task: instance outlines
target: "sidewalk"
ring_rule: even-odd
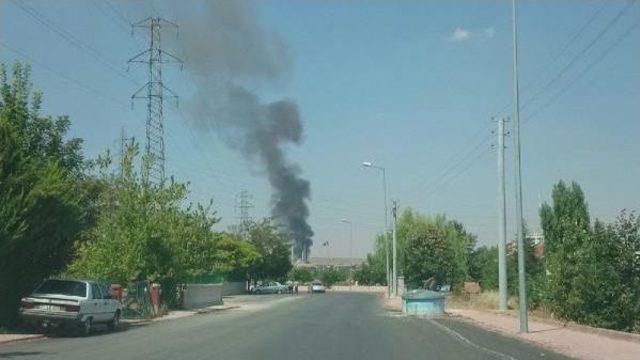
[[[240,307],[239,305],[224,304],[220,304],[192,310],[179,310],[171,311],[167,314],[160,317],[149,319],[122,319],[121,322],[124,326],[140,326],[149,324],[155,322],[177,319],[192,316],[198,314],[204,314],[227,310],[236,309]],[[26,334],[12,333],[4,334],[0,333],[0,345],[22,341],[26,341],[30,340],[39,339],[46,337],[44,334],[32,334],[24,333]]]
[[[640,359],[640,335],[576,325],[566,325],[560,322],[533,319],[529,319],[529,333],[523,334],[519,333],[519,319],[512,314],[493,311],[484,311],[469,309],[446,309],[449,314],[460,317],[484,328],[510,336],[526,340],[575,358],[591,360],[609,359],[630,360]]]
[[[523,334],[519,333],[519,321],[516,313],[501,313],[497,311],[456,308],[447,308],[446,312],[450,315],[472,323],[477,326],[512,337],[518,338],[558,352],[574,358],[590,360],[640,360],[640,334],[635,334],[591,327],[574,324],[567,324],[555,321],[529,318],[529,333]],[[383,302],[384,308],[390,311],[401,311],[402,306],[401,297],[388,299],[385,295]]]
[[[42,338],[45,336],[41,334],[0,334],[0,345],[7,343],[10,343],[35,339]]]

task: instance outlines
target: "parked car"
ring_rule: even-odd
[[[25,322],[45,327],[53,326],[73,328],[79,329],[85,335],[91,332],[95,324],[100,323],[106,324],[110,331],[118,327],[123,306],[116,300],[112,299],[104,285],[92,281],[48,279],[41,283],[32,294],[21,299],[20,316]]]
[[[252,288],[252,293],[257,294],[280,294],[288,292],[288,288],[280,283],[275,281],[267,281],[262,284],[256,286]]]
[[[313,293],[325,293],[326,291],[326,287],[319,281],[313,281],[310,285],[310,292]]]

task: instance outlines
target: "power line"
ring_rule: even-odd
[[[21,0],[11,0],[12,3],[20,8],[24,12],[39,23],[55,33],[80,51],[90,56],[100,63],[109,68],[123,78],[136,83],[136,81],[122,72],[122,68],[110,61],[102,54],[90,45],[83,42],[71,33],[63,28],[57,25],[36,10],[32,7],[26,4]]]
[[[109,1],[104,1],[104,4],[120,19],[125,23],[127,27],[131,27],[132,23],[118,8]]]
[[[13,53],[50,72],[64,80],[68,82],[72,83],[76,85],[81,89],[88,92],[98,95],[124,108],[128,108],[125,103],[120,101],[105,93],[92,87],[82,83],[77,80],[70,77],[62,73],[57,71],[46,64],[36,60],[31,57],[25,53],[12,47],[0,40],[0,45]]]
[[[477,153],[475,157],[470,158],[465,167],[464,167],[454,174],[448,178],[443,180],[440,184],[434,187],[428,194],[435,194],[435,193],[443,190],[452,183],[455,179],[464,174],[473,166],[476,161],[480,159],[485,155],[492,151],[491,147],[484,150],[484,151]]]
[[[616,14],[597,35],[594,39],[593,39],[572,58],[570,62],[565,65],[559,72],[538,91],[523,104],[522,109],[523,110],[534,101],[556,82],[602,38],[620,19],[623,15],[627,13],[629,10],[636,2],[635,0],[629,0],[625,6],[616,13]]]
[[[534,117],[561,97],[574,85],[590,71],[602,61],[625,39],[640,25],[640,20],[637,20],[611,44],[596,58],[591,62],[573,79],[551,97],[544,103],[533,111],[524,119],[523,123],[527,123]]]
[[[574,56],[570,62],[566,65],[549,81],[537,92],[522,105],[522,110],[533,102],[544,92],[557,81],[587,52],[604,36],[635,3],[635,0],[630,0],[607,24],[590,43]],[[543,73],[561,57],[575,41],[595,20],[605,8],[610,0],[606,0],[565,44],[561,49],[544,67]],[[466,158],[474,152],[488,140],[491,136],[487,136],[484,140],[477,145],[453,163],[448,162],[441,174],[437,179],[429,184],[428,188],[437,187],[439,182],[443,182],[447,175],[463,164]],[[470,141],[477,137],[484,129],[482,127],[478,132],[474,133]],[[507,104],[499,113],[503,112],[511,105]],[[424,179],[418,187],[424,186]],[[555,98],[547,102],[548,103],[554,102]],[[538,82],[533,80],[531,86]],[[463,154],[464,150],[456,154]],[[540,76],[535,79],[540,79]]]

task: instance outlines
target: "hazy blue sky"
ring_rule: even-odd
[[[316,256],[347,256],[348,228],[338,220],[347,217],[354,222],[354,256],[370,251],[375,233],[381,231],[384,215],[380,174],[361,167],[361,161],[371,161],[387,168],[390,198],[397,198],[402,208],[409,207],[428,213],[444,213],[463,222],[485,244],[496,243],[496,152],[489,147],[494,141],[492,116],[508,116],[511,96],[511,1],[287,1],[250,2],[260,25],[284,38],[293,60],[293,68],[286,80],[274,85],[263,84],[255,90],[266,99],[291,98],[297,100],[307,129],[303,146],[287,148],[290,158],[298,162],[312,185],[311,220],[317,245],[328,240],[330,247],[312,250]],[[623,11],[628,1],[521,1],[519,17],[523,124],[522,135],[524,213],[530,228],[538,229],[537,206],[548,199],[552,185],[560,179],[576,180],[586,193],[593,216],[610,220],[622,209],[640,209],[640,146],[637,140],[640,135],[640,3]],[[146,34],[138,33],[134,38],[119,12],[132,21],[146,14],[126,1],[24,1],[51,22],[92,48],[81,50],[25,13],[14,1],[0,0],[0,59],[5,63],[24,58],[16,50],[33,60],[33,81],[45,94],[45,112],[70,115],[73,124],[71,134],[85,139],[85,153],[90,158],[108,149],[117,151],[121,126],[131,135],[144,139],[144,104],[140,103],[131,111],[129,97],[139,85],[115,73],[114,67],[124,71],[126,60],[144,48]],[[253,217],[268,216],[270,189],[259,169],[228,149],[216,135],[200,132],[184,121],[169,106],[166,117],[168,172],[192,184],[191,200],[204,201],[213,196],[223,228],[236,221],[235,195],[245,188],[254,195]],[[167,85],[187,99],[193,88],[186,71],[167,67],[164,72]],[[512,209],[513,205],[512,137],[507,139],[508,230],[513,233]],[[154,6],[165,18],[172,19],[171,7],[162,1]],[[146,80],[144,68],[132,68],[130,73],[139,84]],[[579,37],[574,35],[598,12]]]

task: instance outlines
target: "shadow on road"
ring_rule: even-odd
[[[38,351],[13,351],[15,352],[0,353],[0,358],[5,359],[6,357],[6,359],[23,356],[27,356],[42,355],[46,354],[46,353]]]

